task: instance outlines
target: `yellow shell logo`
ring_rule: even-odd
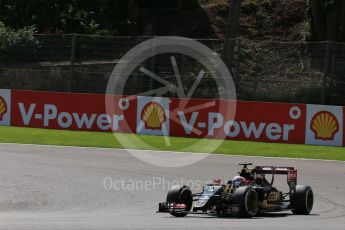
[[[312,118],[311,125],[311,130],[313,131],[315,135],[315,139],[324,140],[334,140],[335,133],[336,134],[339,130],[339,123],[335,115],[327,111],[322,111],[318,113]]]
[[[0,121],[2,121],[4,116],[7,111],[7,106],[6,102],[4,98],[0,96]]]
[[[143,109],[141,117],[145,124],[145,128],[148,129],[152,129],[157,130],[161,129],[162,122],[163,123],[164,123],[166,118],[165,113],[161,105],[157,103],[152,102],[148,104],[143,108]]]

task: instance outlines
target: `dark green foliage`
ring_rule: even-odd
[[[0,24],[0,50],[5,51],[9,51],[20,50],[20,52],[33,52],[39,45],[39,41],[33,35],[35,32],[35,28],[31,26],[32,27],[25,27],[21,29],[17,30],[15,30],[5,27],[3,23],[1,21]]]
[[[318,0],[318,2],[320,6],[323,10],[326,10],[331,8],[335,6],[336,2],[336,0]]]
[[[136,17],[136,11],[135,7],[131,7],[130,1],[126,0],[102,0],[98,1],[94,0],[83,1],[79,0],[7,0],[1,0],[0,9],[0,19],[7,25],[17,29],[26,26],[35,25],[39,33],[94,33],[98,31],[110,30],[115,34],[121,31],[129,31],[133,25],[137,22]]]
[[[37,29],[38,33],[50,34],[61,33],[74,33],[85,34],[130,36],[153,35],[170,35],[170,33],[175,33],[175,35],[182,35],[200,37],[204,37],[208,31],[203,30],[207,24],[208,23],[206,14],[201,8],[198,0],[127,0],[0,0],[0,21],[4,22],[6,26],[17,29],[27,26],[35,25]],[[194,28],[202,29],[203,34],[198,31],[194,32]]]

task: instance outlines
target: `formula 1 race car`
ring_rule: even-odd
[[[221,184],[221,180],[216,180],[203,186],[202,192],[193,194],[190,188],[186,186],[175,186],[167,194],[166,202],[160,203],[158,213],[169,213],[176,217],[183,217],[189,214],[214,214],[220,217],[228,217],[232,216],[249,218],[267,212],[276,212],[286,210],[291,210],[293,214],[302,215],[308,215],[311,211],[313,206],[314,198],[312,189],[308,186],[302,185],[297,185],[297,170],[292,167],[258,166],[249,169],[250,163],[242,163],[243,167],[239,174],[225,184]],[[273,186],[274,179],[275,175],[287,175],[287,181],[289,188],[289,192],[284,193]],[[267,174],[272,178],[269,182],[266,178]]]

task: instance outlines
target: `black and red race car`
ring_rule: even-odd
[[[225,184],[221,184],[221,180],[216,180],[203,186],[203,190],[199,193],[193,194],[190,188],[186,186],[175,186],[167,194],[166,202],[160,203],[158,213],[169,213],[176,217],[183,217],[189,214],[215,214],[220,217],[234,216],[241,217],[253,217],[265,212],[276,212],[286,210],[291,210],[293,214],[302,215],[308,215],[312,210],[314,199],[313,192],[310,186],[302,185],[297,185],[297,170],[293,167],[259,166],[252,168],[248,167],[252,163],[242,163],[243,167],[239,174]],[[284,193],[273,186],[275,175],[287,175],[287,183],[289,187],[289,191]],[[266,177],[270,177],[269,182]]]

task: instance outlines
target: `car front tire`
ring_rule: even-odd
[[[187,206],[186,210],[189,211],[191,210],[192,204],[193,202],[192,193],[189,187],[185,186],[175,186],[168,192],[166,200],[169,203],[181,204],[185,204]],[[176,217],[185,217],[187,214],[187,212],[176,212],[172,211],[170,214]]]

